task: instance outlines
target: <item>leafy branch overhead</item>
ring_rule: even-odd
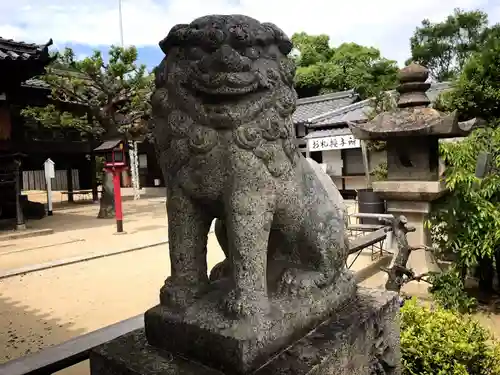
[[[416,29],[410,41],[412,57],[406,63],[413,61],[425,66],[430,70],[431,77],[437,81],[446,81],[455,78],[464,66],[471,54],[482,49],[483,44],[489,33],[488,24],[488,15],[480,10],[470,11],[464,11],[456,8],[454,12],[441,22],[434,23],[425,18],[422,22],[421,26]]]
[[[94,51],[93,55],[80,60],[76,59],[74,52],[69,48],[58,54],[54,62],[48,67],[45,75],[40,78],[50,85],[54,104],[44,107],[30,107],[22,111],[24,116],[33,118],[45,126],[71,127],[96,135],[115,136],[120,133],[124,133],[131,137],[145,133],[146,125],[150,112],[149,98],[153,87],[153,76],[147,72],[146,66],[137,64],[137,49],[133,47],[124,48],[113,46],[109,49],[107,62],[100,51]]]
[[[465,120],[477,117],[482,118],[490,122],[500,119],[500,25],[496,25],[488,29],[488,36],[484,43],[484,48],[477,52],[473,53],[464,66],[461,73],[456,81],[455,88],[448,99],[452,108],[458,110]]]
[[[303,32],[292,35],[292,40],[298,52],[294,58],[298,66],[295,80],[296,88],[300,97],[312,96],[324,93],[354,89],[363,99],[371,97],[382,91],[394,88],[397,81],[397,74],[398,70],[396,62],[382,57],[379,50],[375,48],[362,46],[355,43],[344,43],[336,48],[330,47],[328,35],[309,35]]]

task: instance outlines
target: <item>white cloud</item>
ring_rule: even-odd
[[[433,0],[405,1],[397,0],[309,0],[305,1],[287,0],[122,0],[124,35],[125,43],[139,46],[156,45],[175,23],[186,23],[201,15],[219,13],[240,13],[255,17],[261,21],[269,21],[278,25],[289,35],[297,31],[305,31],[309,33],[325,33],[330,35],[333,45],[351,41],[380,48],[385,56],[402,62],[408,55],[408,39],[422,19],[441,20],[457,7],[468,9],[481,8],[489,12],[491,21],[500,22],[500,7],[488,6],[488,0],[451,0],[440,2]],[[0,1],[0,36],[10,38],[40,42],[53,38],[58,46],[69,42],[93,45],[119,44],[118,0],[88,0],[79,2],[66,0],[19,0],[17,1]]]

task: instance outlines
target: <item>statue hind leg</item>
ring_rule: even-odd
[[[315,215],[310,212],[308,216],[306,226],[312,227],[305,231],[302,240],[301,255],[302,261],[306,267],[288,269],[283,273],[280,283],[280,293],[284,295],[289,295],[306,296],[314,289],[323,288],[334,283],[337,277],[344,272],[345,265],[348,251],[346,245],[346,240],[344,233],[343,222],[332,216],[323,218]]]
[[[219,219],[216,219],[215,224],[215,234],[221,248],[224,253],[225,259],[214,266],[210,273],[210,280],[211,282],[230,277],[231,276],[231,272],[228,243],[227,232],[226,226],[223,220]]]

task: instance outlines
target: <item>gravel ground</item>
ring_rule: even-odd
[[[141,313],[158,302],[158,291],[170,269],[167,246],[163,245],[142,250],[24,275],[0,280],[0,349],[0,363],[37,351],[45,347],[63,342],[74,337],[131,317]],[[208,262],[210,268],[224,257],[213,234],[210,234],[208,247],[209,251]],[[88,375],[88,364],[83,364],[62,372],[66,375]]]

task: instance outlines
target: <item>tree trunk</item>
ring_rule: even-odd
[[[103,180],[102,189],[102,194],[100,200],[100,208],[97,218],[115,218],[114,191],[113,182],[113,178],[112,174],[107,172],[103,172],[102,182]]]

